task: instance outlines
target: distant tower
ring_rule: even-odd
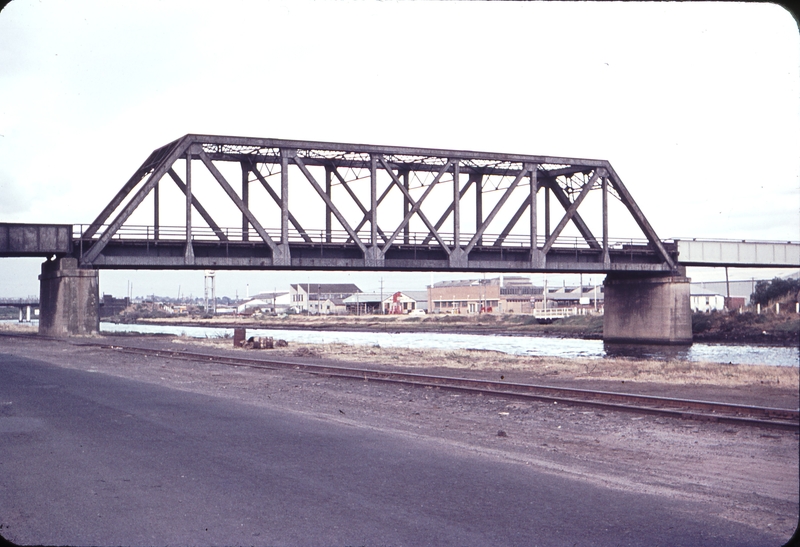
[[[205,311],[207,314],[216,315],[216,305],[215,282],[215,270],[205,270],[204,275],[204,297]],[[209,302],[208,292],[209,278],[211,282],[211,301]]]

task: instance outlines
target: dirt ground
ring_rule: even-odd
[[[510,400],[499,397],[461,394],[439,389],[404,387],[371,381],[344,380],[287,370],[269,370],[226,366],[207,362],[157,358],[77,345],[84,341],[117,344],[307,362],[338,359],[363,366],[481,378],[552,385],[565,385],[792,408],[798,408],[798,370],[786,367],[755,367],[618,360],[565,360],[512,357],[492,352],[436,352],[365,347],[296,345],[280,350],[235,350],[230,340],[202,341],[160,336],[102,337],[54,341],[0,335],[0,352],[42,360],[59,366],[113,375],[234,400],[250,405],[276,407],[360,427],[390,430],[402,435],[421,436],[460,450],[479,452],[611,488],[675,498],[707,501],[717,516],[774,534],[776,545],[782,545],[798,527],[800,436],[792,432],[602,411],[585,407]]]

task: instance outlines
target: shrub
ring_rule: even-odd
[[[784,279],[776,277],[771,281],[760,281],[756,283],[755,291],[751,294],[751,302],[754,304],[768,305],[771,301],[775,301],[788,295],[795,296],[800,290],[800,279]]]

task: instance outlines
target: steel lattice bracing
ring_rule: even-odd
[[[84,268],[234,268],[498,271],[672,272],[677,268],[674,245],[661,242],[608,161],[571,158],[217,136],[188,135],[154,151],[97,218],[74,242],[75,252]],[[242,223],[235,228],[226,227],[197,196],[200,171],[223,191]],[[641,231],[641,239],[620,244],[608,234],[608,196],[618,198]],[[186,203],[181,227],[160,224],[159,185],[176,185]],[[592,190],[602,194],[600,221],[594,232],[580,209]],[[144,227],[125,224],[149,195],[154,205],[152,224]],[[259,213],[252,204],[257,191],[264,205]],[[562,236],[569,224],[579,235],[568,239]],[[231,164],[235,164],[240,181],[230,177]]]

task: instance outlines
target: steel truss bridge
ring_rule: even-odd
[[[152,152],[93,223],[73,235],[73,253],[84,268],[230,268],[505,271],[641,271],[668,272],[676,269],[676,245],[661,242],[608,161],[525,155],[220,136],[187,135]],[[208,171],[241,216],[241,226],[223,228],[201,203],[193,187],[196,165]],[[163,227],[159,221],[159,184],[174,183],[185,197],[184,225]],[[608,231],[608,194],[622,202],[642,232],[639,239],[612,240]],[[578,209],[591,191],[602,192],[601,226],[596,236]],[[125,223],[151,193],[154,205],[152,225],[140,226]],[[258,215],[251,206],[255,185],[269,197],[272,212]],[[462,211],[468,191],[474,201],[470,232],[465,230]],[[236,163],[241,191],[221,172],[221,163]],[[319,208],[313,226],[302,220],[315,201]],[[501,193],[490,208],[483,205],[486,191]],[[564,213],[551,225],[552,201]],[[580,236],[564,237],[562,232],[571,222]],[[194,227],[192,210],[205,222]]]
[[[153,151],[90,225],[0,225],[0,253],[4,256],[72,256],[83,269],[244,269],[446,271],[528,271],[675,274],[680,265],[800,265],[800,245],[732,242],[661,241],[608,161],[558,157],[189,134]],[[641,231],[637,238],[612,238],[609,232],[609,197],[618,200]],[[163,184],[178,187],[180,226],[161,222],[166,212],[160,196]],[[228,205],[238,226],[231,228],[211,213]],[[130,220],[135,211],[140,218],[147,197],[153,210],[146,224]],[[202,203],[199,194],[214,185],[218,198]],[[569,224],[577,235],[565,236]],[[601,194],[593,203],[586,196]]]

